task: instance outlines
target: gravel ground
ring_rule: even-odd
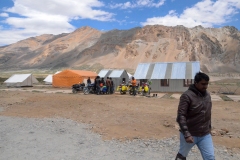
[[[90,130],[91,126],[78,123],[72,120],[59,118],[51,119],[39,119],[21,118],[0,116],[0,159],[3,160],[75,160],[160,160],[173,160],[177,152],[179,142],[177,136],[168,139],[160,140],[147,140],[135,139],[131,141],[121,142],[115,140],[107,141],[103,141],[100,135],[91,132]],[[240,155],[238,154],[229,153],[226,148],[215,148],[216,160],[240,160]],[[188,160],[198,160],[202,159],[198,150],[195,146],[188,156]]]

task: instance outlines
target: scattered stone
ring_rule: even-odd
[[[163,126],[168,127],[170,127],[170,125],[168,121],[165,121],[163,125]]]
[[[212,130],[211,133],[212,136],[217,136],[217,131],[216,130]]]
[[[175,124],[174,127],[176,130],[179,130],[180,128],[178,124]]]
[[[227,132],[225,133],[227,133],[230,131],[225,128],[224,128],[220,130]]]

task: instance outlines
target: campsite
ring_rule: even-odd
[[[80,124],[85,124],[89,125],[88,130],[100,136],[103,141],[117,140],[120,144],[137,140],[162,140],[175,137],[175,145],[171,146],[176,152],[178,143],[179,128],[176,122],[176,115],[179,98],[182,92],[151,92],[149,97],[138,95],[134,97],[128,94],[122,95],[117,92],[111,95],[85,95],[82,93],[73,94],[70,87],[53,87],[43,81],[37,84],[34,84],[30,87],[10,87],[3,83],[1,84],[0,93],[1,101],[0,116],[24,118],[30,119],[35,118],[39,119],[58,118],[75,121]],[[229,75],[224,77],[211,76],[212,79],[220,79],[222,80],[211,81],[208,89],[211,94],[213,102],[213,113],[212,117],[213,129],[212,131],[215,148],[222,147],[224,152],[219,148],[216,152],[221,156],[226,155],[231,155],[231,159],[238,159],[240,152],[240,99],[239,78],[235,78],[227,79]],[[234,95],[224,94],[226,88],[230,91],[234,91]],[[127,74],[122,69],[121,71],[114,75]],[[193,160],[199,152],[198,151],[193,151]],[[165,153],[174,157],[174,151]],[[105,70],[99,73],[110,74]],[[157,93],[158,97],[153,97],[153,93]],[[158,155],[163,153],[158,151]],[[29,150],[25,148],[26,153]],[[26,143],[28,147],[27,139]]]

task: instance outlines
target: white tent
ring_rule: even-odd
[[[131,76],[131,74],[127,72],[127,73],[129,77],[130,80],[133,76],[132,74]]]
[[[51,85],[52,83],[52,76],[54,75],[51,74],[49,75],[42,81],[46,82],[44,83],[47,84]],[[62,71],[58,71],[54,74],[57,74],[61,72]]]
[[[5,81],[3,82],[7,85],[5,86],[12,87],[10,86],[15,87],[29,86],[33,86],[34,83],[38,83],[38,80],[31,74],[16,74],[12,76]]]
[[[44,84],[52,84],[52,74],[48,75],[43,81],[46,83]]]

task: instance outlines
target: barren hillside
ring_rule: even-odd
[[[216,72],[221,73],[240,72],[240,33],[235,27],[211,28],[204,28],[200,26],[192,28],[187,28],[183,26],[169,27],[158,25],[146,26],[142,28],[135,28],[128,30],[113,30],[106,32],[102,32],[89,27],[82,27],[69,34],[51,35],[43,35],[26,39],[4,47],[0,47],[0,70],[7,70],[34,69],[60,69],[67,68],[96,70],[100,68],[122,68],[135,70],[138,63],[145,62],[163,62],[186,61],[200,61],[202,70],[206,72]]]

